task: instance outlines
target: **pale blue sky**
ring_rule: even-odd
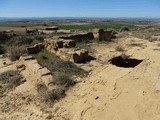
[[[151,17],[160,18],[160,0],[0,0],[0,17]]]

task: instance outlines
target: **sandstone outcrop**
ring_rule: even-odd
[[[43,43],[39,43],[37,44],[33,45],[35,46],[27,47],[26,49],[29,55],[30,54],[35,54],[41,51],[44,47]]]
[[[115,36],[116,32],[113,30],[108,30],[98,29],[94,29],[93,32],[94,38],[99,40],[100,41],[108,41],[114,38],[115,38]]]
[[[34,59],[30,56],[22,57],[21,55],[20,60],[21,61],[23,65],[25,65],[26,68],[32,73],[36,74],[39,79],[48,87],[50,87],[53,83],[54,85],[54,79],[51,73],[46,67],[41,67],[43,66],[39,65],[36,59]]]
[[[66,39],[71,39],[77,42],[89,41],[94,39],[93,33],[91,32],[86,32],[88,33],[83,33],[73,34],[66,36],[62,36],[59,38]]]
[[[82,49],[78,51],[77,50],[74,54],[73,52],[73,61],[76,63],[85,63],[89,61],[95,59],[89,55],[87,50],[83,49]]]

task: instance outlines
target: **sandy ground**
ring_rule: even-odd
[[[10,95],[11,97],[5,97],[0,99],[0,119],[13,120],[44,120],[48,119],[57,120],[160,120],[160,95],[159,91],[160,89],[159,85],[160,77],[160,60],[159,62],[160,54],[159,41],[150,42],[146,40],[135,38],[130,36],[126,38],[122,38],[118,41],[107,44],[93,44],[91,48],[95,50],[95,55],[98,59],[96,60],[81,66],[87,68],[91,70],[91,71],[87,77],[79,79],[80,82],[68,91],[66,97],[57,102],[51,107],[44,106],[43,103],[36,102],[35,98],[29,97],[32,99],[28,100],[27,98],[21,99],[25,96],[32,95],[36,92],[34,87],[37,79],[35,75],[26,70],[25,69],[22,73],[25,77],[27,81],[23,84],[17,87]],[[133,58],[144,60],[139,65],[133,68],[124,68],[115,66],[108,63],[108,60],[115,56],[122,54],[114,49],[118,46],[122,46],[125,50],[125,54],[129,55]],[[14,64],[3,68],[0,67],[0,72],[11,69],[15,69]],[[5,106],[12,108],[5,113],[3,110]],[[9,104],[13,100],[14,106]]]

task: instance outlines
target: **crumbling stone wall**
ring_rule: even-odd
[[[44,45],[45,43],[45,48],[47,48],[49,50],[56,50],[56,51],[60,48],[71,48],[76,46],[76,42],[73,40],[69,39],[67,40],[55,38],[50,38],[43,40],[45,41]]]
[[[51,73],[46,67],[42,67],[42,66],[38,64],[37,60],[32,58],[32,56],[28,56],[26,57],[20,57],[20,60],[23,65],[32,73],[37,75],[38,79],[40,80],[49,88],[54,85],[54,81],[53,81],[54,79]]]
[[[37,44],[33,45],[35,46],[27,47],[26,49],[29,55],[30,54],[35,54],[39,52],[43,49],[44,49],[44,44],[43,43],[39,43]]]
[[[59,38],[66,39],[71,39],[77,42],[88,41],[95,39],[94,38],[93,33],[91,32],[87,32],[89,33],[84,33],[74,34],[66,36],[62,36]]]
[[[100,41],[108,41],[112,39],[112,38],[116,38],[115,37],[116,32],[112,30],[108,30],[98,29],[94,29],[93,32],[94,38],[99,40]]]

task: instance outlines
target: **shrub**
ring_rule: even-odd
[[[64,97],[65,95],[65,90],[61,88],[56,88],[55,86],[55,89],[49,90],[48,89],[45,85],[46,84],[41,83],[39,84],[37,84],[37,91],[39,94],[42,100],[46,102],[46,103],[50,103],[54,102],[54,101]]]
[[[55,72],[54,75],[54,83],[58,85],[65,86],[63,87],[67,88],[75,84],[75,80],[74,82],[73,80],[69,78],[70,77],[65,74],[60,72]]]
[[[34,38],[29,36],[16,36],[18,37],[14,37],[11,39],[10,40],[7,44],[8,45],[13,45],[11,46],[15,45],[13,46],[17,45],[15,46],[26,45],[31,44],[33,42]]]
[[[54,101],[64,97],[65,95],[65,91],[63,89],[59,88],[57,89],[47,90],[43,95],[43,97],[46,103],[47,102],[54,102]]]
[[[115,49],[115,50],[120,52],[124,52],[126,50],[121,46],[117,46]]]
[[[12,37],[6,34],[7,33],[0,32],[0,44],[3,44],[7,42],[7,41]]]
[[[10,46],[12,45],[13,46],[19,46],[24,45],[28,46],[33,45],[40,42],[43,42],[44,38],[44,36],[40,35],[36,35],[32,36],[28,35],[26,36],[15,36],[9,39],[7,43],[6,44]]]
[[[120,30],[120,32],[127,31],[129,31],[129,28],[127,26],[123,26]]]
[[[1,83],[0,90],[1,92],[0,93],[2,94],[7,91],[9,91],[13,89],[22,83],[22,81],[21,81],[23,77],[22,76],[18,71],[7,71],[0,74],[0,85]]]
[[[4,49],[1,45],[0,48],[0,54],[4,54]]]
[[[27,54],[27,52],[25,46],[12,46],[5,48],[8,50],[6,50],[8,54],[8,58],[13,61],[18,60],[20,56],[24,55],[22,54]]]

